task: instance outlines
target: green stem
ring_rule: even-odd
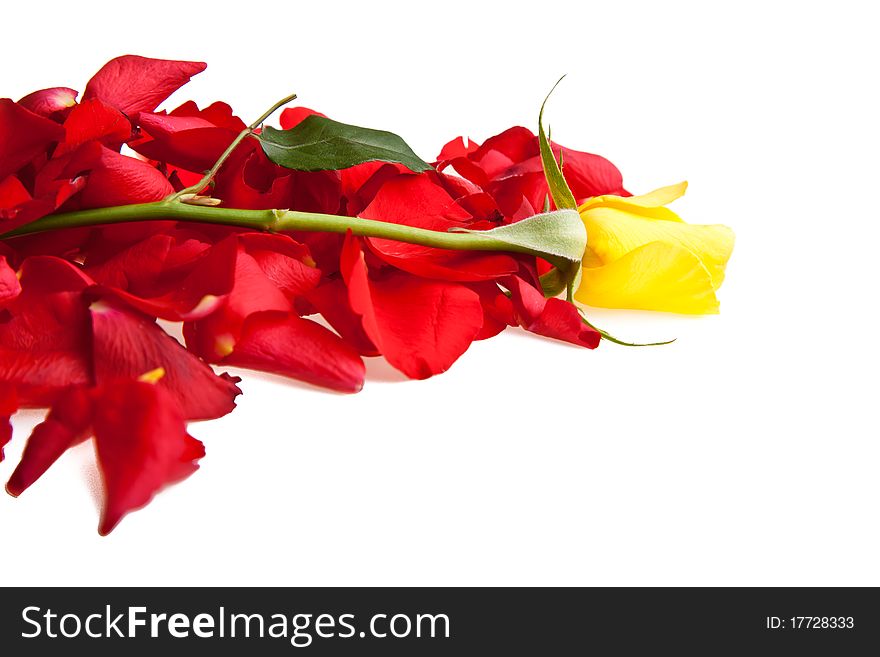
[[[516,252],[547,258],[546,254],[535,249],[503,242],[479,233],[440,232],[399,224],[347,216],[283,210],[247,210],[194,205],[168,200],[153,203],[117,206],[49,215],[0,236],[4,239],[59,229],[156,220],[168,220],[216,224],[268,231],[317,231],[343,233],[349,231],[358,236],[383,238],[442,249]]]
[[[296,94],[291,94],[276,103],[251,124],[240,132],[221,155],[212,167],[203,177],[199,182],[169,196],[167,200],[171,201],[179,199],[188,194],[197,194],[206,188],[214,178],[223,164],[242,141],[254,133],[257,128],[276,111],[281,107],[297,98]]]

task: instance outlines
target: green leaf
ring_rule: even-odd
[[[535,215],[515,223],[504,225],[488,230],[472,230],[454,227],[451,232],[463,232],[481,235],[511,245],[527,248],[549,260],[562,260],[579,264],[586,246],[586,230],[578,212],[569,208]]]
[[[560,163],[555,158],[548,138],[543,127],[543,113],[547,100],[564,77],[563,75],[555,84],[543,102],[539,114],[539,143],[542,162],[545,175],[554,202],[558,208],[576,210],[577,206],[576,200],[563,176]]]
[[[416,173],[428,170],[432,167],[417,156],[402,138],[392,133],[345,124],[312,114],[290,130],[280,130],[266,126],[257,136],[269,160],[287,168],[304,171],[339,170],[370,161],[400,163]]]

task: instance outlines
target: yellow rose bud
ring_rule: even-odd
[[[684,194],[688,183],[683,182],[634,197],[603,196],[592,198],[578,208],[588,234],[588,244],[584,258],[582,276],[574,298],[584,304],[601,307],[641,309],[693,314],[717,313],[719,306],[716,293],[724,278],[725,267],[733,250],[734,232],[725,225],[693,225],[683,222],[680,217],[664,206]]]

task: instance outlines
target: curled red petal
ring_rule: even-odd
[[[338,336],[315,322],[293,315],[274,312],[264,312],[251,315],[244,323],[240,336],[232,352],[219,362],[225,365],[238,366],[278,374],[342,392],[357,392],[363,387],[365,367],[357,351]]]
[[[161,368],[165,371],[157,385],[170,391],[178,401],[185,417],[192,420],[209,419],[220,417],[232,411],[235,405],[234,399],[241,392],[235,384],[239,380],[224,374],[220,376],[161,329],[152,319],[109,298],[104,298],[90,305],[93,337],[94,377],[98,385],[122,378],[136,378],[147,372]]]
[[[64,128],[57,123],[34,113],[7,98],[2,98],[0,102],[0,181],[15,172],[40,154],[45,152],[51,144],[61,141],[64,137]]]
[[[205,455],[203,445],[187,433],[184,416],[174,397],[159,385],[136,381],[119,381],[101,388],[97,397],[92,421],[98,462],[105,486],[105,499],[99,529],[101,535],[107,535],[127,513],[144,506],[163,488],[188,476],[198,468],[196,461]]]
[[[199,62],[177,61],[147,58],[133,55],[126,55],[116,58],[104,65],[89,81],[83,94],[83,100],[98,98],[133,118],[140,112],[150,112],[175,91],[189,81],[192,76],[205,70],[206,64]]]
[[[54,87],[33,92],[20,99],[18,104],[36,114],[48,118],[56,119],[63,115],[76,105],[77,91],[64,87]]]
[[[93,406],[91,389],[84,386],[72,386],[64,391],[53,404],[45,420],[36,426],[27,442],[20,461],[5,488],[12,496],[18,496],[39,479],[58,458],[71,447],[87,437],[91,423]]]
[[[557,298],[545,298],[542,292],[518,277],[511,277],[502,283],[511,291],[511,298],[518,323],[526,330],[536,334],[560,340],[592,349],[597,347],[601,339],[601,333],[584,323],[577,309],[573,304]]]

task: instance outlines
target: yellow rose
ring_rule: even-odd
[[[719,306],[716,293],[724,278],[725,266],[733,250],[734,232],[725,225],[689,225],[665,206],[684,194],[688,183],[684,182],[635,197],[603,196],[592,198],[578,208],[588,234],[588,244],[584,258],[581,281],[575,295],[577,301],[591,306],[653,310],[695,314],[717,313]]]

